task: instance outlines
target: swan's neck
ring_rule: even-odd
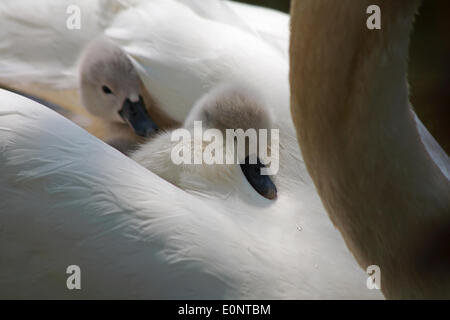
[[[433,239],[437,236],[449,236],[449,219],[444,221],[445,214],[449,217],[449,184],[427,154],[418,134],[409,103],[406,74],[409,39],[415,13],[421,1],[415,0],[400,1],[382,0],[376,1],[381,9],[382,29],[371,31],[366,28],[366,9],[373,1],[342,0],[338,1],[305,0],[294,2],[292,15],[291,62],[291,106],[299,141],[306,164],[332,220],[342,233],[348,245],[363,267],[374,264],[381,266],[383,291],[387,297],[414,297],[450,294],[450,286],[435,276],[434,260],[444,254]],[[431,250],[436,256],[425,254]]]

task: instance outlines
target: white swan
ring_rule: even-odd
[[[276,201],[263,200],[249,185],[244,194],[231,193],[228,198],[187,193],[171,185],[54,112],[30,100],[0,89],[0,191],[2,195],[0,206],[1,241],[0,294],[2,298],[280,298],[380,298],[379,292],[366,289],[366,275],[354,262],[338,233],[330,224],[301,162],[295,159],[297,166],[291,181],[278,181],[279,195]],[[79,265],[82,271],[81,291],[68,291],[64,285],[68,276],[65,272],[68,265]],[[289,182],[298,186],[290,191]]]
[[[295,1],[292,11],[291,73],[292,111],[302,152],[308,169],[331,218],[343,235],[347,244],[363,268],[375,264],[381,268],[383,293],[390,298],[450,298],[450,241],[450,160],[411,110],[406,76],[409,38],[415,14],[421,1],[379,1],[382,11],[383,21],[382,30],[369,31],[365,28],[366,10],[371,1],[333,1]],[[303,36],[308,33],[312,35],[307,38]]]
[[[171,106],[174,117],[184,120],[194,102],[207,90],[223,80],[240,80],[243,73],[257,90],[259,97],[272,111],[273,126],[280,129],[280,170],[275,179],[279,198],[275,201],[264,200],[243,178],[230,193],[228,184],[221,188],[220,180],[209,188],[227,192],[205,193],[206,183],[194,193],[187,193],[169,184],[54,113],[26,99],[5,91],[0,91],[0,126],[3,133],[0,139],[0,189],[5,200],[0,205],[0,221],[3,229],[0,254],[10,262],[1,267],[2,297],[78,297],[279,298],[381,298],[380,292],[366,289],[366,274],[356,266],[339,235],[328,220],[301,159],[289,113],[289,89],[287,75],[287,64],[280,51],[265,44],[251,33],[219,22],[208,24],[192,10],[183,10],[199,36],[207,26],[216,32],[234,36],[217,41],[213,34],[192,42],[186,41],[180,46],[168,46],[173,59],[164,64],[155,48],[149,51],[154,56],[146,56],[144,49],[149,47],[148,41],[130,42],[135,30],[119,28],[127,15],[134,21],[136,13],[147,19],[149,12],[144,10],[162,1],[144,3],[142,10],[125,11],[105,33],[134,58],[134,63],[147,85],[156,79],[154,92],[164,106]],[[64,286],[66,276],[64,272],[68,264],[79,264],[83,271],[83,291],[70,293]],[[158,91],[158,84],[172,84],[164,90]],[[153,62],[156,68],[147,70],[145,62]],[[154,27],[168,28],[160,20]],[[18,283],[17,274],[21,275],[22,283]],[[185,74],[175,72],[178,66]],[[180,22],[173,18],[167,23]],[[193,51],[175,49],[185,47]],[[242,44],[243,50],[234,50]],[[191,56],[203,58],[197,61]]]

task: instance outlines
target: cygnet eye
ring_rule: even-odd
[[[102,91],[106,94],[112,94],[112,90],[108,87],[104,85],[102,87]]]

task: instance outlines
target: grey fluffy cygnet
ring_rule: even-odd
[[[79,73],[79,87],[82,104],[90,113],[100,118],[107,123],[109,134],[106,142],[124,153],[130,152],[137,144],[143,142],[143,138],[152,136],[157,130],[174,126],[176,123],[167,117],[163,111],[159,110],[140,80],[139,75],[126,53],[119,47],[106,38],[99,38],[92,41],[84,50],[80,58]]]
[[[261,174],[261,169],[265,167],[258,154],[248,148],[249,144],[245,142],[245,149],[242,154],[237,153],[239,163],[231,164],[175,164],[171,157],[178,143],[171,138],[173,130],[159,135],[141,146],[139,150],[130,155],[134,160],[158,175],[183,189],[191,189],[194,184],[196,188],[199,184],[191,182],[199,177],[212,181],[226,181],[236,166],[240,166],[240,170],[254,190],[267,199],[275,199],[277,195],[277,189],[270,176]],[[260,130],[265,128],[268,134],[267,138],[270,139],[270,130],[272,126],[271,116],[266,108],[258,100],[253,92],[240,85],[225,84],[218,87],[202,97],[193,107],[185,121],[183,128],[188,130],[194,137],[194,121],[201,121],[202,129],[216,129],[220,131],[224,138],[222,149],[225,155],[226,144],[225,139],[227,129],[242,129],[243,133],[250,129]],[[190,143],[192,154],[196,152]],[[203,142],[202,147],[204,152],[206,146]],[[236,147],[236,138],[232,143]],[[259,145],[259,135],[256,135]],[[257,160],[250,161],[252,157]]]

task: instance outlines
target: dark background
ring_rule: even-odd
[[[431,133],[439,142],[449,155],[450,153],[450,17],[450,0],[427,0],[423,2],[416,20],[415,29],[412,36],[410,52],[409,80],[411,91],[411,101],[418,115]],[[241,0],[241,2],[264,6],[287,12],[289,12],[289,6],[290,0]]]

